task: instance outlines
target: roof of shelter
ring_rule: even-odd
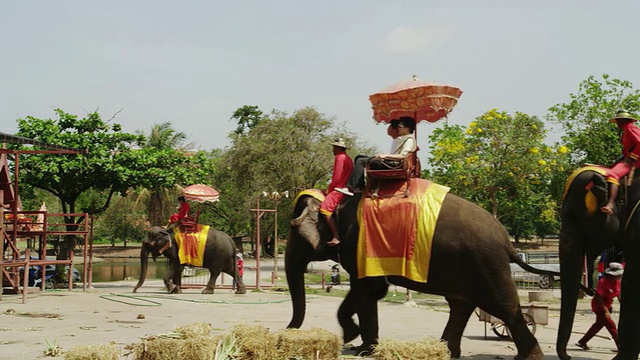
[[[58,150],[62,152],[86,153],[86,150],[74,148],[66,146],[51,144],[44,142],[20,136],[0,132],[0,143],[4,143],[24,145],[31,145],[52,150]]]

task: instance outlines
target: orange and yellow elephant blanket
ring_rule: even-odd
[[[179,249],[179,258],[181,264],[186,264],[198,267],[202,267],[203,263],[204,253],[208,232],[211,226],[197,224],[197,231],[192,233],[191,232],[187,233],[181,232],[176,228],[174,231],[174,236]]]
[[[443,201],[450,188],[433,183],[429,180],[413,178],[410,184],[408,197],[393,195],[397,190],[397,185],[385,188],[383,183],[378,192],[379,197],[375,199],[363,197],[358,207],[358,219],[360,227],[357,251],[358,273],[358,278],[389,275],[396,276],[401,276],[417,282],[427,283],[432,241],[436,223]]]

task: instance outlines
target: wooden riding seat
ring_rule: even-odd
[[[402,159],[390,159],[385,158],[372,160],[368,163],[366,168],[367,188],[367,195],[377,197],[377,192],[381,181],[404,181],[407,185],[405,189],[405,196],[408,195],[408,181],[413,177],[420,178],[421,168],[419,159],[417,155],[418,148],[414,151],[409,153]]]

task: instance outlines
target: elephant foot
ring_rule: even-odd
[[[352,341],[357,338],[360,334],[360,329],[354,322],[352,325],[343,329],[343,342],[346,344]]]
[[[207,287],[202,290],[202,294],[212,294],[214,293],[214,289]]]
[[[365,357],[369,357],[373,355],[374,347],[376,346],[372,345],[368,345],[362,344],[363,345],[352,347],[351,346],[351,350],[355,351],[357,356]]]
[[[450,352],[450,357],[455,359],[460,358],[461,354],[461,350],[460,346],[454,347],[449,346],[449,344],[447,344],[448,348]]]
[[[181,288],[179,286],[173,285],[170,288],[169,293],[172,294],[181,294],[182,292]]]
[[[539,345],[535,344],[537,345],[532,349],[531,349],[530,353],[526,355],[521,355],[519,354],[513,359],[518,360],[542,360],[546,359],[542,351],[539,346]]]
[[[246,294],[246,288],[242,287],[240,288],[238,288],[235,293],[236,294]]]

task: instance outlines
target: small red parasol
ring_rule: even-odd
[[[202,184],[196,184],[185,187],[182,191],[182,193],[186,200],[196,201],[200,203],[205,202],[214,202],[219,201],[219,194],[216,190],[209,186]]]

